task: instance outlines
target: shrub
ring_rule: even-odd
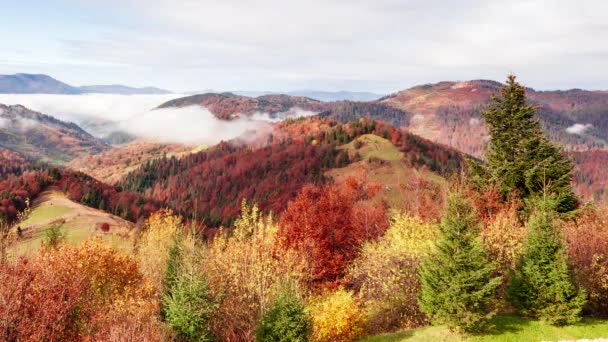
[[[523,224],[520,223],[519,214],[520,203],[516,199],[512,199],[497,209],[495,214],[487,218],[483,228],[480,234],[484,246],[491,258],[497,262],[501,274],[507,273],[508,270],[513,270],[521,255],[523,242],[526,230]]]
[[[436,253],[424,261],[421,271],[421,284],[420,307],[429,317],[433,323],[446,324],[450,329],[468,332],[476,332],[481,331],[488,327],[489,319],[494,315],[493,304],[497,288],[500,284],[502,278],[493,276],[496,264],[490,261],[477,238],[479,231],[476,219],[468,202],[460,192],[453,192],[448,199],[447,213],[440,226],[440,235],[436,245]]]
[[[62,229],[62,224],[57,223],[52,225],[44,232],[44,238],[43,245],[49,248],[57,248],[66,238],[65,234]]]
[[[589,314],[603,317],[608,316],[608,208],[604,207],[587,206],[573,219],[564,222],[566,240],[568,245],[568,255],[573,264],[578,284],[588,292],[588,301],[584,311]]]
[[[419,310],[418,299],[420,286],[419,275],[419,269],[420,259],[430,251],[437,234],[437,227],[432,224],[425,223],[417,217],[411,217],[401,213],[394,213],[391,218],[391,224],[384,236],[380,237],[378,241],[367,242],[363,245],[361,254],[349,268],[349,280],[354,289],[359,292],[370,321],[370,333],[377,333],[404,328],[411,328],[419,326],[426,322],[426,316]]]
[[[305,310],[305,306],[295,292],[292,287],[285,287],[271,305],[260,321],[256,330],[256,341],[263,342],[305,342],[309,340],[311,321]]]
[[[581,311],[585,303],[585,291],[579,291],[573,283],[568,268],[566,251],[563,238],[558,229],[556,214],[553,209],[558,205],[550,198],[543,198],[532,203],[536,210],[528,220],[528,234],[525,241],[523,256],[512,278],[508,293],[512,303],[522,314],[543,319],[554,325],[561,325],[575,322],[579,320]]]
[[[340,288],[333,293],[328,292],[316,298],[312,298],[309,310],[313,323],[312,340],[322,342],[328,341],[343,342],[353,341],[363,336],[366,329],[367,320],[363,309],[360,305],[358,299],[354,296],[353,292]]]
[[[154,289],[139,271],[139,266],[133,258],[103,245],[99,242],[85,242],[81,248],[61,245],[54,249],[46,249],[31,259],[22,259],[14,265],[4,264],[0,265],[0,302],[7,304],[0,305],[0,335],[2,340],[33,340],[37,341],[56,340],[112,340],[111,336],[118,336],[122,339],[127,339],[129,335],[139,340],[143,336],[152,341],[161,340],[161,332],[158,320],[158,305]]]

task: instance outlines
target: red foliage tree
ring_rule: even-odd
[[[346,266],[356,257],[359,247],[363,241],[376,238],[385,230],[388,224],[384,210],[363,202],[370,195],[369,188],[352,178],[340,185],[315,186],[311,185],[305,186],[288,206],[281,218],[281,226],[279,234],[282,247],[295,249],[312,263],[312,273],[309,280],[313,287],[335,287],[343,277]]]
[[[107,222],[103,222],[105,223],[102,223],[101,228],[102,232],[106,232],[105,233],[109,232],[110,228],[110,226]]]

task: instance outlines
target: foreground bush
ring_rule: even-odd
[[[360,305],[358,300],[352,292],[340,288],[336,291],[332,293],[327,293],[319,297],[312,298],[309,312],[313,321],[313,325],[312,340],[320,342],[330,341],[341,342],[353,341],[363,336],[366,330],[367,320],[363,309]]]
[[[305,306],[298,297],[293,289],[288,287],[284,289],[261,319],[256,331],[256,341],[261,342],[305,342],[309,340],[311,324],[310,319],[305,310]]]
[[[525,241],[523,256],[511,281],[509,289],[509,296],[513,304],[522,314],[543,319],[554,325],[562,325],[579,321],[581,312],[586,300],[586,295],[584,291],[579,291],[573,283],[569,271],[566,250],[563,237],[558,230],[556,214],[553,210],[556,206],[550,198],[534,201],[536,212],[531,215],[528,222],[528,234]]]
[[[418,299],[420,287],[419,274],[419,267],[422,257],[428,254],[437,235],[437,229],[436,225],[425,223],[419,218],[395,212],[391,218],[391,225],[385,234],[376,241],[367,242],[363,245],[361,254],[349,269],[349,280],[355,290],[359,292],[370,321],[370,333],[376,333],[420,326],[426,323],[426,316],[419,310]]]
[[[458,330],[468,332],[476,332],[484,330],[488,326],[490,318],[494,315],[493,304],[497,288],[501,282],[501,278],[492,276],[497,265],[489,260],[478,239],[479,229],[469,203],[460,192],[456,192],[449,195],[447,212],[440,226],[440,237],[436,244],[436,253],[425,260],[422,266],[421,275],[422,288],[420,298],[420,307],[429,317],[434,324],[445,324],[452,330]]]
[[[580,214],[573,219],[565,222],[565,234],[568,246],[568,256],[573,264],[578,284],[588,292],[588,301],[585,309],[586,313],[597,316],[608,317],[608,208],[588,206],[582,209]]]
[[[95,340],[111,340],[118,336],[123,339],[156,341],[162,339],[162,330],[158,319],[158,304],[154,289],[139,271],[139,266],[135,260],[98,242],[87,242],[80,248],[60,245],[55,249],[42,250],[41,254],[31,259],[22,259],[15,264],[0,264],[0,335],[2,340],[10,341]]]

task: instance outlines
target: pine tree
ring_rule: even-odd
[[[499,96],[493,97],[493,103],[483,113],[491,138],[486,154],[487,161],[486,173],[483,177],[487,183],[497,184],[505,196],[516,190],[522,198],[528,198],[541,193],[547,183],[548,191],[558,197],[559,205],[557,209],[561,212],[572,211],[575,207],[577,200],[571,189],[572,162],[562,154],[557,146],[551,143],[544,135],[539,125],[539,121],[534,118],[537,109],[535,105],[526,104],[525,88],[515,81],[515,76],[509,75],[506,86],[501,89]],[[475,178],[482,174],[480,169],[472,170]]]
[[[285,286],[267,311],[260,320],[256,329],[256,341],[263,342],[308,342],[312,323],[308,314],[307,314],[305,306],[295,292],[292,286]]]
[[[488,327],[490,319],[495,313],[492,307],[497,289],[501,282],[501,278],[492,276],[497,265],[489,260],[478,239],[479,230],[476,219],[468,202],[460,192],[456,191],[450,195],[448,200],[447,211],[440,228],[440,238],[436,245],[436,253],[423,262],[421,270],[421,294],[419,300],[420,307],[435,324],[447,324],[450,329],[471,332],[481,331]]]
[[[533,202],[536,211],[528,220],[528,235],[525,242],[523,256],[512,277],[509,288],[509,297],[512,303],[522,314],[543,319],[555,325],[561,325],[575,322],[580,318],[580,314],[586,300],[585,292],[576,288],[572,281],[568,266],[564,239],[556,229],[556,211],[557,201],[546,194],[543,198]]]

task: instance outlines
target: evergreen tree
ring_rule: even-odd
[[[165,288],[162,300],[161,313],[164,319],[177,334],[180,341],[212,341],[210,322],[215,306],[207,285],[206,278],[197,270],[200,260],[197,252],[190,250],[189,254],[183,237],[178,232],[169,250],[166,265],[164,284]]]
[[[532,202],[537,211],[528,219],[528,234],[524,246],[523,256],[511,279],[508,294],[512,303],[522,314],[543,319],[555,325],[561,325],[576,322],[586,301],[586,295],[584,291],[576,288],[572,281],[568,268],[567,257],[564,240],[560,233],[556,229],[556,211],[557,201],[545,195],[542,199]]]
[[[497,265],[489,260],[478,239],[479,230],[476,219],[468,202],[461,192],[457,191],[449,195],[446,215],[443,219],[440,229],[440,237],[436,245],[436,253],[424,261],[421,268],[421,294],[419,300],[420,307],[429,317],[434,324],[447,324],[450,329],[471,332],[481,331],[487,328],[490,319],[495,313],[492,307],[497,289],[501,282],[501,278],[492,276]]]
[[[291,287],[285,287],[278,297],[272,304],[268,311],[264,315],[258,324],[256,331],[256,341],[265,342],[308,342],[312,324],[303,304]]]
[[[490,143],[486,152],[487,163],[483,177],[486,182],[492,184],[497,184],[505,196],[516,190],[522,198],[528,198],[543,191],[544,187],[549,183],[547,191],[557,196],[559,202],[558,211],[565,212],[573,210],[577,202],[576,198],[571,189],[572,162],[562,154],[557,146],[551,143],[544,135],[535,116],[537,107],[526,103],[525,87],[515,81],[515,76],[509,75],[506,86],[501,89],[499,96],[493,97],[493,102],[486,110],[482,111],[491,137]],[[472,171],[475,179],[482,175],[481,169],[477,168]]]
[[[211,333],[210,322],[215,307],[211,298],[207,285],[206,280],[202,274],[198,273],[180,273],[177,278],[171,292],[164,296],[163,301],[165,318],[170,327],[177,333],[180,338],[192,341],[211,341],[212,337]]]

